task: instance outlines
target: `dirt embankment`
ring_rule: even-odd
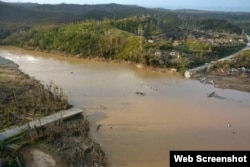
[[[43,127],[30,130],[21,136],[19,140],[4,145],[0,143],[0,166],[24,166],[35,167],[70,166],[86,166],[90,167],[95,166],[107,166],[107,160],[101,146],[93,141],[88,137],[89,127],[89,122],[85,119],[83,115],[79,115],[67,120],[60,120]],[[21,125],[29,121],[40,118],[46,115],[52,114],[60,110],[69,108],[72,106],[68,103],[66,93],[58,86],[52,83],[44,85],[20,71],[15,63],[0,57],[0,131],[15,125]]]
[[[237,53],[227,57],[223,59],[221,59],[211,64],[202,70],[196,71],[196,73],[192,76],[193,78],[201,80],[202,83],[207,84],[211,84],[217,87],[225,89],[233,89],[243,91],[250,92],[250,49],[248,48],[244,48],[244,49]]]
[[[250,92],[250,73],[246,72],[242,72],[228,73],[227,71],[219,70],[217,71],[203,72],[197,73],[191,77],[195,78],[194,79],[200,80],[200,82],[206,84],[210,84],[216,87],[224,89],[232,89],[241,91]]]

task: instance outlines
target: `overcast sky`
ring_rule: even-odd
[[[1,1],[10,2],[31,2],[45,4],[43,3],[50,4],[57,4],[61,3],[76,4],[105,4],[109,3],[128,4],[134,4],[146,7],[159,7],[171,9],[184,9],[182,8],[188,9],[192,9],[221,10],[225,10],[242,11],[246,11],[250,12],[250,0],[3,0]]]

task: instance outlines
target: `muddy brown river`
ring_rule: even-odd
[[[210,85],[203,85],[198,81],[190,80],[175,76],[171,76],[166,74],[153,72],[146,69],[138,69],[133,65],[109,63],[100,62],[55,56],[47,54],[22,50],[15,48],[2,47],[0,50],[0,56],[10,59],[19,64],[21,70],[28,74],[45,83],[52,81],[63,88],[67,94],[70,102],[77,107],[83,109],[85,115],[89,120],[91,124],[91,137],[102,145],[112,167],[165,167],[169,166],[169,150],[250,150],[250,93],[230,90],[217,89]],[[206,97],[213,91],[226,99],[212,98]],[[139,96],[135,94],[138,91],[145,93],[145,96]],[[100,129],[96,131],[97,125],[101,125]],[[227,126],[229,121],[231,127]]]

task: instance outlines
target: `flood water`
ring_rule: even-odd
[[[161,73],[157,73],[144,69],[138,69],[133,65],[97,62],[49,55],[41,53],[24,51],[20,49],[6,48],[0,48],[0,56],[11,59],[19,65],[21,70],[46,84],[52,81],[63,88],[68,95],[70,103],[84,110],[84,114],[89,120],[91,124],[91,135],[93,139],[100,143],[109,159],[111,166],[118,167],[165,167],[169,166],[169,150],[250,150],[250,94],[238,91],[218,89],[210,85],[204,85],[197,81],[182,78]],[[227,99],[207,98],[207,95],[214,91]],[[135,95],[137,91],[145,92],[145,96],[141,96]],[[102,125],[97,133],[96,131],[96,125]],[[228,121],[232,126],[228,128]]]

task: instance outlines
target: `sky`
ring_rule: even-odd
[[[126,4],[137,5],[145,7],[153,7],[151,8],[159,7],[169,9],[198,9],[207,10],[228,11],[243,11],[250,12],[250,0],[3,0],[1,1],[8,2],[30,2],[44,4],[57,4],[61,3],[76,4],[104,4],[111,3]]]

